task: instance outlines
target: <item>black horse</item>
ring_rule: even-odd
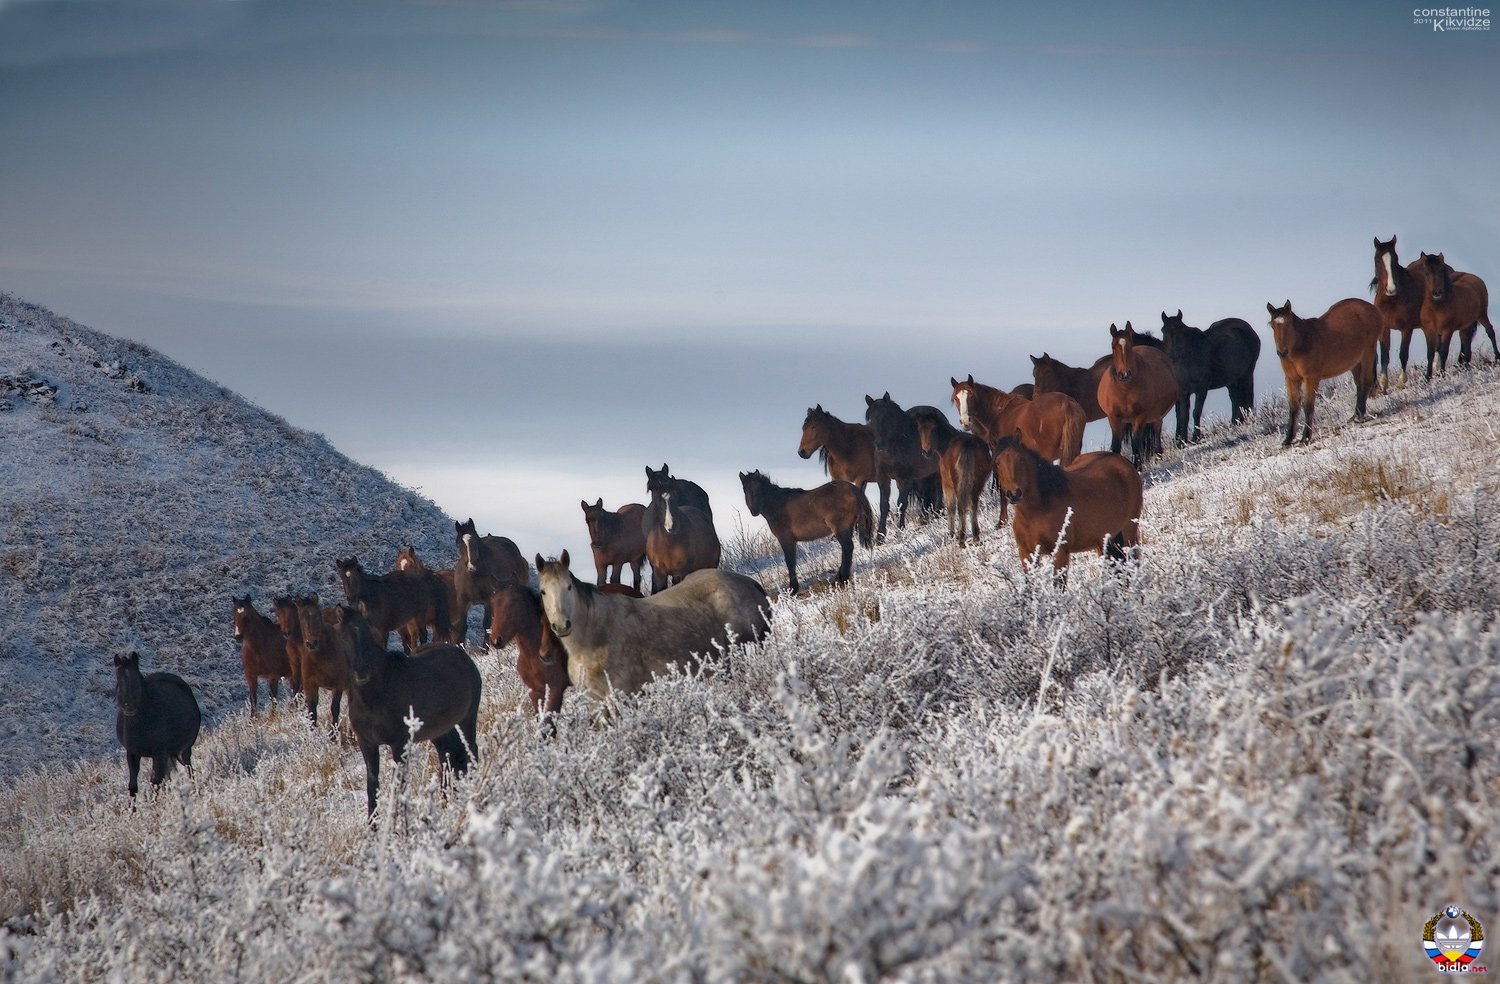
[[[898,490],[897,527],[904,527],[907,508],[913,493],[917,496],[918,506],[924,515],[936,512],[942,501],[941,483],[938,473],[938,459],[922,452],[917,425],[911,413],[943,415],[941,411],[929,406],[913,407],[910,411],[904,410],[886,393],[878,399],[866,395],[866,425],[873,438],[877,462],[882,478],[896,480]],[[884,538],[889,511],[889,501],[883,501],[877,527],[877,538]]]
[[[653,497],[660,492],[671,496],[671,501],[675,507],[690,506],[702,512],[708,519],[712,521],[712,511],[707,493],[697,483],[672,476],[668,465],[665,461],[660,471],[653,471],[649,466],[645,467],[647,482],[646,492]],[[649,528],[651,522],[643,518],[643,528]]]
[[[190,686],[174,673],[160,672],[143,675],[139,669],[140,654],[133,652],[127,657],[114,657],[115,695],[117,707],[116,733],[125,750],[129,776],[128,789],[132,800],[137,796],[139,767],[142,758],[152,759],[152,784],[158,786],[166,779],[175,761],[191,770],[191,752],[201,727],[201,712]]]
[[[1180,446],[1189,442],[1189,412],[1191,403],[1192,442],[1201,440],[1201,418],[1208,391],[1227,387],[1232,406],[1231,420],[1237,423],[1248,419],[1254,408],[1254,373],[1262,342],[1255,331],[1243,318],[1227,318],[1214,322],[1207,330],[1185,325],[1181,309],[1174,315],[1162,314],[1164,346],[1178,379],[1179,395],[1176,407],[1176,440]]]
[[[409,741],[432,741],[441,759],[457,776],[465,773],[472,756],[477,756],[476,733],[482,686],[481,674],[467,653],[458,646],[440,643],[424,646],[410,656],[388,651],[376,640],[367,620],[355,610],[340,606],[333,615],[332,631],[341,635],[350,658],[348,715],[366,765],[368,816],[374,815],[378,790],[381,746],[390,746],[395,762],[402,763]],[[414,717],[422,722],[414,734],[407,721]]]

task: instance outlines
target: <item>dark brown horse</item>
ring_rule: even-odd
[[[747,506],[752,516],[763,516],[782,549],[788,572],[790,591],[795,595],[799,589],[796,570],[797,544],[833,536],[840,545],[841,559],[837,577],[839,583],[847,583],[851,576],[854,539],[857,535],[862,546],[869,548],[873,545],[874,516],[866,496],[850,483],[835,479],[813,490],[779,487],[759,471],[739,474]]]
[[[349,716],[367,769],[367,811],[373,817],[378,793],[381,746],[390,746],[395,762],[402,763],[409,741],[432,741],[444,765],[460,776],[477,755],[476,728],[482,688],[481,674],[466,652],[458,646],[440,643],[422,647],[409,656],[387,651],[376,639],[366,619],[352,608],[338,607],[330,628],[343,636],[350,658]],[[413,735],[409,720],[420,719],[420,726]]]
[[[1018,439],[1001,440],[994,459],[997,485],[1013,507],[1012,528],[1021,560],[1027,564],[1036,553],[1052,556],[1055,571],[1064,572],[1074,552],[1096,551],[1114,559],[1125,559],[1140,543],[1139,522],[1143,506],[1143,483],[1140,475],[1124,457],[1112,452],[1092,452],[1081,455],[1065,469],[1043,459]]]
[[[673,493],[674,501],[679,505],[691,506],[712,520],[712,510],[708,495],[697,483],[672,476],[668,464],[664,463],[660,471],[654,471],[648,466],[644,467],[647,478],[646,490],[649,498],[659,492]]]
[[[1109,420],[1112,432],[1111,451],[1119,453],[1125,439],[1129,438],[1133,465],[1139,470],[1147,459],[1162,450],[1161,429],[1162,420],[1178,403],[1179,387],[1170,360],[1162,349],[1137,344],[1138,337],[1128,321],[1124,331],[1110,325],[1112,343],[1111,364],[1099,381],[1098,402]]]
[[[290,671],[290,679],[294,693],[302,691],[302,669],[305,653],[304,641],[298,619],[295,600],[290,596],[275,596],[273,600],[274,618],[282,634]]]
[[[1097,396],[1099,381],[1112,362],[1112,354],[1103,356],[1087,368],[1077,368],[1052,358],[1045,351],[1041,357],[1030,356],[1033,365],[1034,393],[1038,395],[1045,393],[1059,393],[1072,397],[1084,411],[1087,422],[1103,419],[1106,415],[1099,405]]]
[[[557,713],[562,705],[564,694],[570,685],[566,650],[553,633],[544,616],[539,595],[528,585],[507,584],[498,589],[491,601],[493,616],[487,642],[492,648],[501,649],[515,641],[517,648],[516,671],[530,693],[532,705],[542,717]]]
[[[143,675],[139,668],[139,653],[132,652],[128,657],[114,657],[117,737],[125,751],[128,770],[128,792],[133,801],[137,795],[139,767],[144,757],[152,760],[151,783],[159,787],[169,774],[175,761],[191,771],[191,753],[201,726],[201,712],[190,686],[174,673],[158,672]]]
[[[975,381],[971,373],[963,382],[950,377],[952,400],[959,413],[960,424],[992,448],[1003,438],[1011,436],[1019,429],[1026,443],[1045,458],[1068,464],[1080,453],[1086,421],[1085,410],[1075,399],[1058,392],[1042,392],[1030,400]]]
[[[1396,254],[1397,237],[1393,236],[1389,243],[1374,238],[1375,275],[1370,285],[1374,292],[1374,306],[1382,318],[1383,331],[1379,341],[1379,356],[1382,388],[1389,389],[1390,333],[1395,332],[1400,335],[1399,356],[1402,385],[1406,383],[1412,333],[1421,327],[1421,308],[1426,294],[1421,260],[1415,260],[1403,267]]]
[[[580,500],[589,534],[596,570],[596,584],[602,586],[608,583],[621,584],[624,569],[628,567],[632,574],[632,583],[638,590],[641,582],[642,566],[646,560],[645,505],[637,503],[627,503],[611,511],[604,508],[602,497],[594,505]]]
[[[1162,314],[1164,347],[1177,379],[1180,393],[1176,405],[1176,438],[1179,445],[1201,440],[1201,419],[1208,392],[1214,389],[1227,388],[1231,403],[1231,421],[1237,423],[1247,420],[1254,409],[1254,374],[1261,347],[1260,338],[1248,322],[1238,318],[1227,318],[1216,321],[1206,331],[1186,325],[1180,308],[1176,315]]]
[[[429,569],[418,556],[413,545],[398,550],[395,569],[399,571],[429,571],[438,577],[446,590],[450,623],[447,640],[461,646],[466,642],[468,627],[467,611],[462,606],[458,596],[455,571],[451,569]]]
[[[1500,346],[1496,342],[1496,334],[1487,312],[1488,297],[1487,286],[1482,279],[1472,274],[1458,272],[1446,264],[1442,253],[1434,255],[1421,253],[1418,260],[1423,278],[1424,292],[1420,318],[1428,349],[1427,378],[1431,379],[1434,350],[1439,358],[1441,371],[1445,371],[1452,338],[1455,333],[1459,334],[1461,347],[1458,362],[1461,367],[1468,367],[1472,356],[1472,340],[1479,324],[1483,324],[1495,350],[1496,358],[1500,361]]]
[[[721,544],[711,517],[696,507],[679,505],[675,500],[678,492],[668,484],[659,486],[654,492],[644,520],[647,559],[652,567],[652,594],[659,592],[696,570],[717,568],[721,558]]]
[[[904,528],[907,509],[913,495],[917,496],[919,509],[924,513],[934,512],[940,504],[941,489],[936,460],[922,453],[914,415],[901,407],[886,392],[878,399],[866,395],[866,425],[872,437],[879,474],[896,482],[898,492],[897,505],[897,527]],[[883,538],[886,532],[889,509],[889,497],[883,501],[877,525],[877,538]],[[940,411],[930,407],[914,408],[919,413]]]
[[[820,404],[807,410],[797,454],[806,461],[815,451],[829,478],[849,482],[863,493],[867,484],[876,483],[878,492],[881,516],[889,512],[890,478],[882,474],[878,465],[873,436],[865,425],[841,420],[822,408]]]
[[[256,715],[258,708],[258,680],[263,679],[267,681],[269,696],[273,706],[279,695],[280,679],[285,678],[291,679],[293,674],[282,631],[274,620],[256,611],[249,596],[233,598],[234,639],[241,643],[242,664],[249,694],[252,719]]]
[[[306,706],[312,725],[317,726],[320,690],[330,690],[330,707],[333,726],[338,726],[342,699],[349,686],[348,677],[352,654],[344,637],[332,631],[331,626],[336,617],[337,606],[322,607],[317,593],[298,598],[295,605],[305,652],[302,673]]]
[[[1376,384],[1376,366],[1379,337],[1384,330],[1381,317],[1372,304],[1357,298],[1347,298],[1334,304],[1320,317],[1304,319],[1294,315],[1289,299],[1281,308],[1267,303],[1276,350],[1284,371],[1289,404],[1287,432],[1282,443],[1284,447],[1296,441],[1299,413],[1305,418],[1300,442],[1311,442],[1317,390],[1323,380],[1333,378],[1347,371],[1352,373],[1356,388],[1355,419],[1365,419],[1368,396]]]
[[[382,645],[392,630],[398,633],[404,650],[409,653],[428,641],[429,626],[438,641],[446,641],[451,631],[452,619],[449,611],[447,588],[434,573],[424,570],[394,570],[385,574],[372,575],[364,571],[357,558],[348,558],[335,561],[348,603],[363,612]]]
[[[530,568],[515,543],[508,538],[496,535],[479,535],[471,517],[464,523],[454,522],[459,561],[454,568],[455,590],[459,600],[459,612],[453,617],[467,624],[468,615],[474,605],[484,605],[483,630],[487,634],[491,620],[488,604],[495,590],[505,583],[530,584]]]
[[[921,416],[916,420],[922,451],[937,456],[950,537],[956,535],[961,547],[966,545],[966,530],[971,527],[974,540],[979,541],[979,499],[992,471],[993,462],[989,444],[977,435],[942,426],[931,416]],[[1021,399],[1008,394],[1002,394],[1013,399]]]

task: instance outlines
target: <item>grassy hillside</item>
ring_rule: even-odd
[[[232,640],[231,596],[250,593],[259,611],[269,614],[272,594],[316,590],[341,598],[331,558],[358,554],[371,569],[387,570],[398,546],[411,542],[434,560],[454,555],[452,522],[428,501],[340,455],[320,437],[300,430],[142,346],[108,337],[7,295],[0,295],[0,662],[6,681],[0,692],[0,777],[35,767],[63,767],[80,756],[114,753],[112,656],[134,646],[149,669],[169,669],[191,680],[210,723],[238,711],[247,699],[237,643]]]
[[[1150,476],[1143,561],[1122,567],[1078,561],[1066,586],[1021,568],[1006,530],[965,551],[949,544],[940,523],[907,530],[857,561],[853,588],[777,600],[769,639],[732,652],[716,676],[668,679],[608,707],[570,697],[553,740],[540,735],[505,652],[478,656],[486,686],[478,769],[442,797],[427,753],[413,755],[404,787],[390,781],[375,831],[364,825],[363,764],[349,744],[310,733],[294,714],[263,722],[224,716],[199,740],[195,769],[130,811],[118,759],[83,759],[20,778],[0,800],[0,975],[29,978],[425,980],[1003,980],[1074,981],[1413,980],[1432,971],[1418,944],[1424,922],[1451,901],[1500,926],[1495,814],[1500,797],[1500,532],[1493,461],[1500,381],[1489,368],[1374,400],[1375,422],[1343,426],[1352,398],[1342,387],[1322,403],[1323,432],[1311,448],[1279,448],[1282,405],[1270,399],[1252,425],[1167,457]],[[772,586],[785,576],[775,560],[743,564]],[[835,565],[820,547],[803,566],[808,575]]]

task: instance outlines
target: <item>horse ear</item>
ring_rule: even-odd
[[[540,553],[535,555],[534,561],[536,570],[540,571],[544,563],[544,559]]]
[[[1041,358],[1034,356],[1029,356],[1033,364],[1034,365],[1038,365],[1042,360]],[[1043,357],[1045,359],[1045,352]]]
[[[867,406],[873,406],[875,400],[866,393],[865,398]]]
[[[1276,310],[1275,306],[1271,302],[1267,302],[1266,305],[1268,312],[1275,315]]]
[[[596,508],[603,508],[603,501],[602,497],[599,497],[596,503]]]
[[[584,512],[588,511],[589,506],[587,502],[583,500],[580,500],[580,504],[581,508]]]
[[[559,561],[564,568],[570,567],[570,558],[568,550],[565,548],[562,552],[559,558]]]
[[[1178,321],[1182,320],[1183,316],[1182,309],[1179,308],[1176,317]]]
[[[972,385],[975,382],[971,372],[967,377],[967,382]]]
[[[956,378],[950,376],[950,384],[952,388],[957,388],[959,384]]]
[[[1112,323],[1109,330],[1112,338],[1118,338],[1122,334],[1115,323]]]
[[[882,398],[884,400],[889,401],[892,399],[889,391],[885,391]]]
[[[1379,241],[1378,236],[1374,238],[1374,245],[1377,250],[1381,248],[1382,244],[1380,240]]]
[[[1015,444],[1019,446],[1024,444],[1024,440],[1022,431],[1020,427],[1018,427],[1012,437]]]

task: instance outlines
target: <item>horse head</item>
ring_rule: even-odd
[[[971,373],[966,380],[961,382],[950,376],[950,382],[952,389],[951,399],[957,409],[961,426],[967,429],[971,429],[970,403],[974,396],[976,383]],[[1034,364],[1038,361],[1033,357]]]
[[[374,681],[380,669],[379,657],[384,654],[384,648],[377,643],[368,622],[360,612],[347,606],[336,606],[333,612],[331,630],[344,638],[349,656],[349,680],[353,685],[363,687]]]
[[[752,516],[760,516],[762,512],[763,500],[766,488],[770,484],[768,478],[757,470],[750,473],[739,473],[739,476],[747,506]]]
[[[1113,322],[1110,327],[1112,342],[1111,352],[1113,359],[1112,370],[1116,378],[1122,382],[1131,381],[1134,366],[1133,351],[1136,336],[1131,324],[1128,320],[1125,329],[1120,330]]]
[[[1443,301],[1450,286],[1450,276],[1451,268],[1445,263],[1444,254],[1428,254],[1424,252],[1420,254],[1421,269],[1425,279],[1425,288],[1433,301]]]
[[[576,582],[571,574],[569,553],[565,548],[557,561],[545,561],[539,553],[535,558],[540,597],[544,616],[554,635],[563,639],[572,632],[574,611],[577,597]]]
[[[456,541],[459,553],[460,565],[472,573],[477,571],[475,554],[477,548],[480,544],[474,519],[470,518],[463,523],[455,521]]]
[[[822,432],[827,420],[831,416],[819,404],[814,407],[808,409],[802,427],[802,435],[797,454],[804,460],[809,459],[814,452],[823,445],[825,439]]]
[[[1283,359],[1287,357],[1296,339],[1297,319],[1293,312],[1289,298],[1280,309],[1269,302],[1266,306],[1270,315],[1270,320],[1277,356]]]
[[[275,619],[284,639],[300,642],[302,638],[294,599],[290,596],[274,596],[273,601],[273,609],[275,613]]]
[[[867,410],[866,415],[866,426],[870,429],[876,453],[899,458],[914,456],[917,445],[915,426],[910,417],[891,397],[888,390],[879,400],[866,395]]]
[[[233,611],[234,638],[237,642],[244,638],[250,617],[254,614],[254,609],[251,601],[251,597],[248,593],[244,598],[232,597]]]
[[[399,571],[406,571],[410,570],[421,571],[426,569],[416,554],[414,545],[409,545],[398,550],[395,568]]]
[[[996,443],[993,460],[994,475],[997,488],[1006,501],[1013,505],[1021,502],[1023,491],[1022,470],[1028,462],[1020,431],[1012,437],[1003,437]]]
[[[310,652],[319,652],[326,638],[326,624],[323,619],[318,594],[313,594],[296,599],[295,605],[304,647]]]
[[[668,465],[664,462],[660,470],[655,471],[648,466],[645,467],[647,482],[646,490],[649,494],[653,495],[667,487],[672,480]]]
[[[580,499],[580,505],[584,514],[587,528],[589,532],[591,547],[597,547],[602,545],[600,534],[600,524],[606,513],[603,503],[601,496],[594,505]]]
[[[1370,286],[1387,296],[1394,296],[1398,293],[1397,270],[1399,262],[1396,253],[1396,238],[1394,235],[1389,242],[1383,242],[1376,237],[1374,239],[1374,248],[1375,276]]]
[[[336,559],[335,563],[347,600],[351,605],[358,604],[363,595],[364,583],[364,571],[356,556],[345,559]]]
[[[143,696],[144,682],[139,667],[139,653],[132,652],[126,657],[115,656],[113,660],[115,672],[115,696],[119,711],[127,717],[135,717],[139,712]]]

